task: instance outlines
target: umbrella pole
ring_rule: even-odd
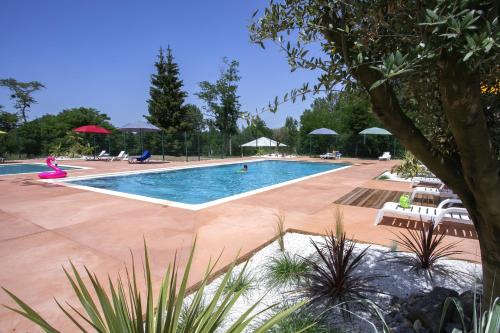
[[[93,134],[93,147],[94,149],[93,148],[94,155],[93,153],[94,157],[94,161],[96,158],[96,136],[97,135]]]

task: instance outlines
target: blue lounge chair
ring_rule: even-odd
[[[147,163],[151,157],[151,153],[147,150],[146,149],[140,157],[130,157],[128,161],[130,162],[128,163],[137,163],[135,162],[143,163]]]

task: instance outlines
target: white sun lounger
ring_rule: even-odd
[[[335,159],[335,157],[336,157],[334,153],[327,153],[320,155],[320,158],[325,159]]]
[[[418,186],[414,188],[411,195],[410,200],[413,201],[416,195],[429,195],[442,198],[450,198],[457,199],[458,197],[452,190],[444,188],[444,184],[443,184],[438,188],[430,187]]]
[[[84,156],[82,157],[86,160],[91,160],[100,159],[104,157],[109,156],[109,154],[107,154],[105,150],[102,150],[99,155],[97,155],[96,154],[95,159],[93,155],[89,156]]]
[[[379,160],[391,160],[391,154],[389,152],[385,152],[381,155],[383,156],[378,157]]]
[[[120,161],[129,159],[128,158],[128,154],[125,153],[125,151],[121,151],[117,156],[113,156],[111,159],[111,161],[116,161],[114,160]]]
[[[437,208],[415,205],[413,205],[409,208],[402,208],[399,203],[391,202],[386,202],[382,208],[379,211],[375,220],[374,224],[378,225],[384,216],[391,216],[405,218],[418,221],[421,219],[424,222],[431,222],[433,219],[435,226],[444,221],[448,221],[469,224],[473,224],[465,208],[457,207],[443,208],[449,204],[460,203],[462,202],[458,199],[446,199],[439,204]]]
[[[412,180],[412,187],[419,186],[417,185],[424,184],[438,185],[442,185],[444,184],[439,178],[433,177],[413,177]]]

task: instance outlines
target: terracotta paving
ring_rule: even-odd
[[[286,227],[308,233],[322,233],[333,226],[335,207],[334,202],[357,187],[394,191],[411,191],[408,183],[374,180],[380,174],[394,165],[394,161],[365,161],[351,159],[352,167],[197,211],[193,211],[39,182],[36,174],[26,175],[0,176],[0,285],[12,291],[48,318],[50,322],[63,331],[74,331],[74,327],[60,314],[52,298],[77,304],[61,267],[67,267],[69,258],[80,270],[84,264],[101,278],[123,272],[124,263],[130,263],[130,250],[137,259],[142,257],[143,241],[147,241],[152,263],[155,286],[157,286],[162,274],[177,251],[182,266],[188,254],[193,240],[197,234],[197,249],[190,284],[194,284],[200,279],[209,260],[216,257],[223,251],[217,268],[221,269],[230,263],[239,251],[240,255],[247,255],[274,237],[275,214],[282,213],[286,218]],[[378,226],[372,225],[377,211],[373,208],[339,205],[343,209],[347,234],[361,242],[391,245],[392,232],[399,232],[406,221],[386,219]],[[75,161],[64,162],[64,164],[86,166],[93,169],[70,171],[71,176],[188,165],[184,162],[144,164],[129,164],[125,162]],[[479,261],[479,247],[472,230],[451,230],[447,241],[461,240],[460,248],[467,252],[462,258]],[[37,332],[30,323],[4,308],[0,308],[0,332]],[[4,292],[0,292],[0,304],[14,305]],[[189,164],[208,163],[204,161]]]

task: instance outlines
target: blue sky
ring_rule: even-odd
[[[0,37],[0,78],[12,77],[21,81],[38,80],[47,86],[35,95],[39,103],[31,108],[30,119],[49,113],[56,113],[65,108],[84,106],[96,108],[110,116],[114,124],[118,126],[130,121],[141,119],[146,112],[150,77],[159,47],[171,46],[189,96],[187,101],[201,106],[201,102],[193,94],[199,90],[198,83],[204,80],[215,81],[218,75],[223,56],[240,61],[241,79],[239,93],[243,110],[252,112],[266,106],[269,101],[306,81],[313,81],[315,77],[313,73],[305,71],[290,72],[285,56],[271,43],[265,51],[249,41],[248,25],[254,10],[265,7],[266,1],[258,0],[169,1],[165,0],[149,1],[115,0],[45,1],[2,0],[0,15],[2,30]],[[305,103],[286,104],[280,108],[277,114],[266,113],[263,117],[271,127],[281,126],[288,114],[297,118],[312,103],[309,97]],[[0,103],[9,111],[14,111],[6,89],[0,89]]]

